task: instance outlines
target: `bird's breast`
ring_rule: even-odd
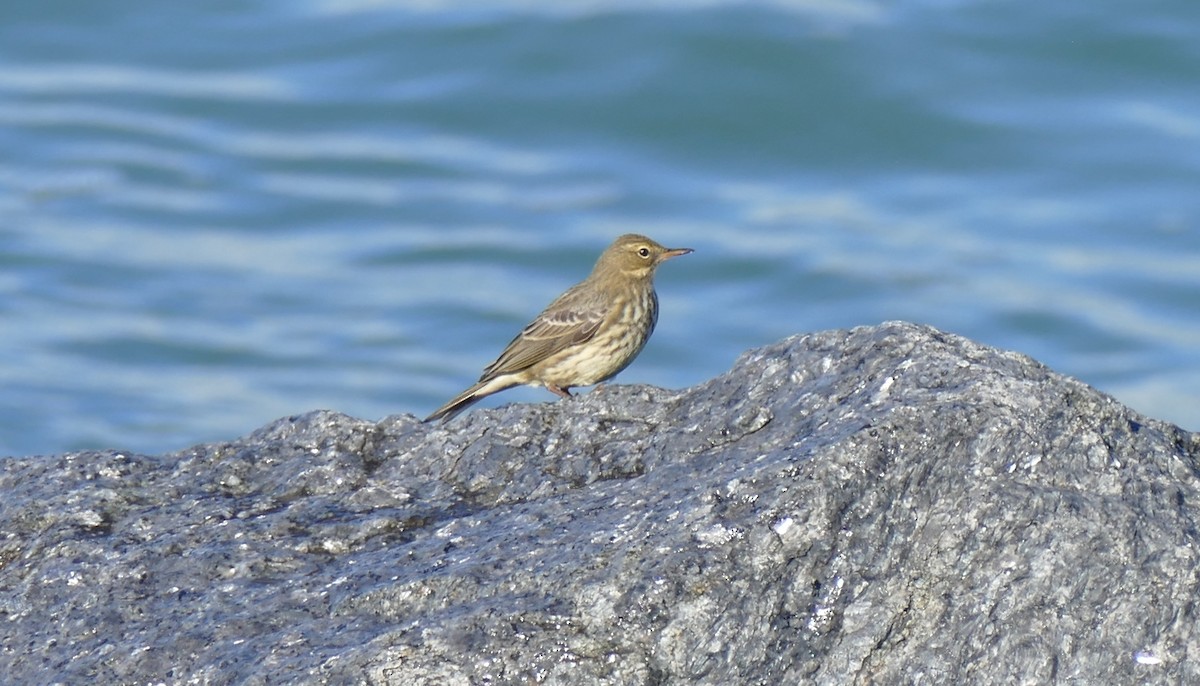
[[[641,351],[653,330],[657,319],[657,299],[651,291],[638,297],[624,298],[614,308],[590,340],[562,351],[546,360],[536,377],[543,383],[566,387],[589,386],[609,379],[625,368]]]

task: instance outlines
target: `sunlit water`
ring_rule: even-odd
[[[633,230],[697,252],[660,270],[661,319],[648,349],[618,380],[681,387],[718,375],[743,351],[800,332],[907,319],[1027,353],[1155,417],[1200,430],[1200,4],[1179,0],[1132,7],[1126,3],[620,2],[268,2],[228,5],[64,0],[0,5],[0,453],[20,455],[91,447],[160,452],[241,435],[278,417],[324,407],[371,419],[407,411],[423,416],[470,382],[532,314],[587,271],[598,252],[617,234]],[[545,391],[515,390],[484,403],[552,400]]]

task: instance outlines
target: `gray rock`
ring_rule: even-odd
[[[892,324],[796,337],[745,354],[730,372],[684,392],[617,384],[569,401],[477,410],[447,425],[423,425],[407,414],[372,423],[324,411],[283,419],[243,439],[160,456],[98,451],[0,462],[0,671],[10,683],[745,684],[1200,683],[1199,435],[1141,417],[1110,398],[1025,358],[921,326]]]

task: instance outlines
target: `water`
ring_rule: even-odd
[[[1151,415],[1200,430],[1200,5],[1184,0],[1145,3],[843,2],[420,2],[355,1],[172,3],[59,0],[0,6],[0,446],[0,453],[19,455],[91,448],[160,452],[238,436],[280,416],[326,407],[369,419],[406,411],[423,416],[470,382],[531,315],[585,272],[614,235],[633,230],[697,252],[660,270],[660,328],[641,357],[618,380],[681,387],[721,374],[743,350],[801,332],[907,318],[1029,354]],[[521,388],[488,403],[550,400],[544,391]]]

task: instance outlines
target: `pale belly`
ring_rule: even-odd
[[[591,340],[578,346],[565,350],[545,361],[537,375],[540,385],[552,385],[565,388],[593,385],[609,379],[621,371],[636,358],[643,348],[653,330],[653,326],[636,334],[639,327],[606,326]]]

